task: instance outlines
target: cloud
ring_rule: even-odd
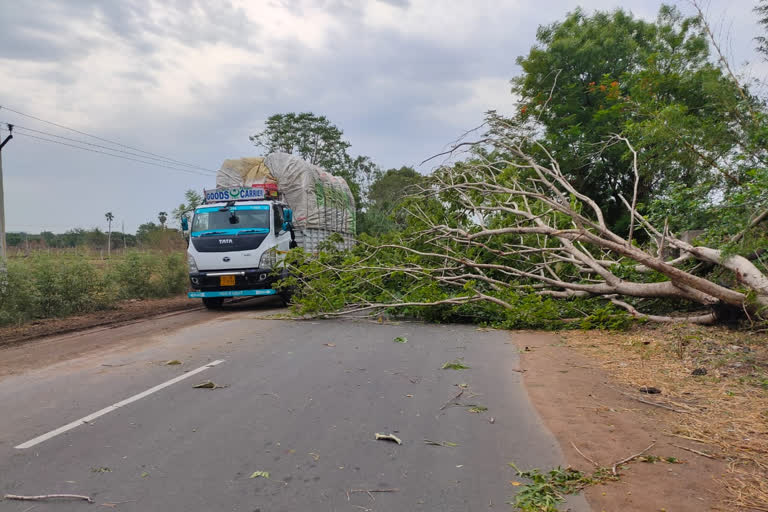
[[[0,103],[93,133],[214,169],[226,158],[257,153],[246,137],[260,130],[266,117],[276,112],[311,111],[325,115],[344,130],[355,153],[368,155],[385,168],[417,163],[482,121],[483,112],[491,108],[507,113],[515,107],[508,80],[518,72],[514,58],[527,52],[535,40],[536,27],[561,19],[574,5],[566,0],[535,3],[527,1],[335,0],[120,0],[23,0],[0,3],[0,68],[8,70],[0,84]],[[5,152],[8,225],[51,222],[45,209],[30,212],[25,198],[32,194],[58,209],[64,198],[88,192],[96,197],[64,208],[56,215],[58,222],[87,225],[111,208],[132,228],[181,202],[184,189],[210,186],[213,179],[152,168],[17,137]],[[719,13],[728,5],[727,15],[735,20],[732,42],[736,56],[750,55],[755,28],[749,7],[712,0],[712,12]],[[639,16],[654,18],[660,2],[629,0],[622,4]],[[586,10],[615,8],[616,0],[583,0]],[[31,123],[0,110],[0,121]],[[122,194],[99,197],[98,193],[118,189]],[[34,188],[42,180],[52,187]]]

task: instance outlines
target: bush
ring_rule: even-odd
[[[91,312],[111,307],[117,299],[166,297],[184,292],[187,288],[187,268],[183,253],[162,254],[133,252],[128,254],[121,260],[114,262],[109,270],[104,271],[81,257],[55,257],[44,255],[18,260],[10,260],[6,275],[0,274],[0,326],[18,324],[35,319],[64,316]]]
[[[125,258],[114,266],[110,274],[113,283],[117,290],[118,296],[123,299],[136,298],[151,298],[164,297],[181,293],[187,289],[188,270],[183,255],[176,253],[164,254],[135,252],[127,254]]]
[[[47,256],[38,256],[26,261],[9,263],[5,286],[0,285],[0,325],[23,322],[36,318],[56,317],[91,312],[109,307],[114,302],[114,296],[106,279],[96,268],[84,261],[57,260]]]

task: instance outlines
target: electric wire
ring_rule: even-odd
[[[163,159],[155,157],[142,155],[143,154],[118,149],[77,139],[75,139],[59,135],[14,124],[14,129],[27,131],[76,143],[99,148],[114,152],[121,153],[141,158],[162,162],[167,164],[169,162]],[[200,168],[214,175],[215,171],[207,169]]]
[[[175,167],[155,162],[147,161],[97,150],[76,145],[65,142],[32,135],[21,132],[15,133],[13,134],[51,143],[58,144],[86,151],[137,162],[149,165],[170,169],[175,171],[206,176],[210,177],[211,176],[210,172],[203,172],[192,169]]]
[[[82,131],[51,121],[29,114],[10,108],[4,105],[0,105],[0,111],[5,110],[25,117],[70,131],[114,145],[156,157],[177,165],[181,165],[211,172],[216,172],[190,163],[185,162],[158,154],[143,150],[139,148],[101,137]]]

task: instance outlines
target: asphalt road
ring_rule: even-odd
[[[159,321],[156,330],[142,328],[134,343],[125,342],[134,326],[89,334],[104,341],[102,350],[0,380],[0,493],[27,495],[70,493],[92,496],[95,505],[74,501],[28,502],[0,501],[0,510],[44,512],[114,509],[122,511],[471,511],[510,510],[516,476],[508,463],[546,469],[563,463],[557,443],[541,423],[527,397],[518,368],[517,350],[508,332],[479,330],[470,326],[442,326],[413,323],[381,324],[365,321],[283,321],[262,319],[264,311],[244,309],[215,316],[190,316],[189,326],[168,328]],[[131,397],[131,402],[57,435],[56,429]],[[442,370],[443,363],[461,358],[471,369]],[[404,444],[374,440],[375,433],[396,434]],[[570,502],[571,511],[590,510],[581,497]],[[192,386],[210,380],[222,388],[197,390]],[[15,448],[48,433],[51,437],[26,448]],[[487,411],[470,413],[470,405],[487,407]],[[441,446],[426,445],[425,440],[457,444]],[[122,340],[119,348],[110,347],[111,336]],[[269,477],[250,478],[255,471],[269,472]],[[392,342],[396,336],[407,337],[407,344]],[[353,490],[391,490],[369,494]],[[456,406],[451,400],[464,388]],[[143,392],[165,383],[150,395]],[[163,364],[174,358],[182,365]]]

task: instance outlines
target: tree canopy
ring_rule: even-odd
[[[526,56],[517,59],[524,72],[513,80],[513,91],[522,97],[518,118],[544,132],[539,140],[558,162],[578,189],[589,190],[616,229],[626,229],[629,219],[620,197],[631,198],[634,193],[634,177],[631,167],[633,155],[624,144],[617,144],[616,133],[630,137],[637,150],[640,173],[637,195],[638,203],[645,204],[662,196],[671,186],[688,187],[732,178],[721,163],[738,143],[738,134],[732,129],[741,98],[736,84],[711,62],[709,45],[700,17],[685,18],[673,7],[663,6],[655,23],[641,20],[622,10],[586,15],[581,9],[571,13],[562,21],[538,29],[537,43]]]

